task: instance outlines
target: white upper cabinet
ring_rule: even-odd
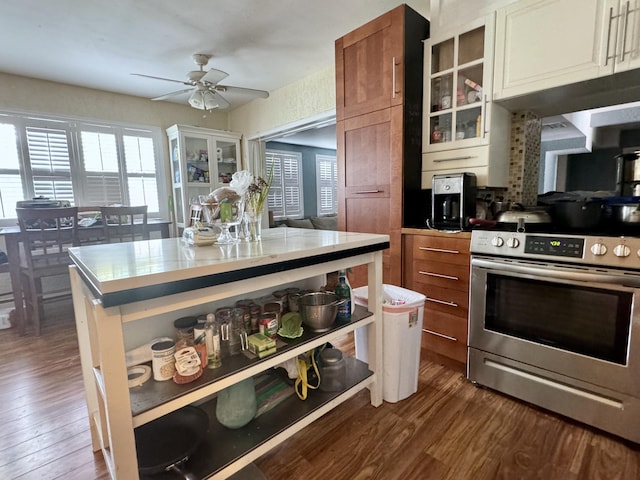
[[[522,0],[497,11],[496,25],[495,75],[494,94],[493,99],[500,100],[609,75],[640,67],[640,0]]]
[[[474,21],[458,31],[448,30],[441,35],[435,35],[425,43],[423,125],[423,145],[422,188],[431,188],[431,179],[434,173],[472,171],[477,174],[480,186],[506,186],[507,170],[496,165],[507,163],[509,135],[509,114],[500,106],[492,103],[494,35],[494,15],[488,15]]]

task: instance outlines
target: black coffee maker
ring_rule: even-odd
[[[433,175],[432,183],[432,216],[431,227],[440,230],[465,230],[470,229],[469,219],[476,216],[476,176],[472,173],[459,173]]]

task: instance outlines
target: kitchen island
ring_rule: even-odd
[[[73,248],[69,252],[74,264],[70,269],[79,345],[94,451],[101,450],[113,479],[138,479],[134,429],[187,405],[197,404],[211,415],[208,435],[186,465],[199,478],[225,478],[242,468],[362,389],[369,388],[373,406],[382,404],[382,250],[389,247],[389,236],[381,235],[285,228],[266,230],[259,242],[193,247],[176,238]],[[200,379],[186,385],[150,380],[141,386],[129,389],[125,352],[157,337],[173,334],[173,320],[185,316],[207,313],[241,298],[262,296],[277,289],[294,285],[318,289],[323,283],[327,273],[360,265],[368,266],[369,312],[359,306],[350,320],[336,323],[327,333],[306,332],[299,338],[286,341],[275,354],[261,359],[238,355],[224,359],[222,368],[206,370]],[[228,430],[218,425],[213,414],[216,392],[360,328],[368,328],[369,365],[349,357],[346,389],[338,392],[314,392],[305,403],[294,397],[239,430]]]

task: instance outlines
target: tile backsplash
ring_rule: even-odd
[[[507,192],[505,196],[507,201],[521,203],[525,205],[535,205],[537,201],[539,161],[541,136],[541,119],[530,112],[513,113],[511,125],[511,139],[509,165],[509,176]]]

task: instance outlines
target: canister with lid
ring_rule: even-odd
[[[152,368],[154,381],[164,381],[172,379],[175,372],[175,360],[174,355],[176,351],[175,344],[173,341],[169,340],[159,341],[151,345],[152,357]]]
[[[325,348],[320,354],[320,390],[329,392],[345,390],[346,386],[346,376],[345,361],[342,353],[339,349],[333,348]]]

